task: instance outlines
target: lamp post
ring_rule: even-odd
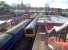
[[[49,15],[49,4],[45,4],[45,15]]]

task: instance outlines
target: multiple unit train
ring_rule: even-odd
[[[34,17],[30,18],[29,17],[27,18],[26,16],[26,19],[22,21],[18,24],[17,25],[12,27],[12,28],[7,30],[6,32],[1,35],[0,36],[0,50],[11,50],[11,49],[16,42],[17,44],[17,40],[18,42],[22,36],[25,35],[27,37],[28,36],[29,37],[30,36],[31,38],[35,36],[36,30],[36,22],[38,18]],[[38,14],[33,15],[36,16]],[[32,35],[30,35],[30,34],[31,34]]]
[[[34,19],[27,19],[23,21],[19,24],[10,29],[1,35],[0,36],[0,50],[11,50],[11,49],[16,42],[21,38],[25,31],[24,32],[25,29],[24,28],[30,23],[32,23],[30,22]]]
[[[28,37],[34,37],[37,31],[37,19],[39,18],[35,18],[25,29],[25,36]]]

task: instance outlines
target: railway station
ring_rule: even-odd
[[[55,1],[51,1],[53,0],[46,2],[48,1],[45,1],[45,5],[44,8],[41,1],[41,3],[39,2],[35,5],[36,2],[37,2],[36,0],[35,4],[34,1],[33,2],[34,5],[32,5],[32,1],[31,3],[31,7],[30,4],[23,4],[27,1],[22,0],[20,1],[16,0],[16,1],[14,0],[14,1],[10,1],[11,4],[9,4],[9,1],[3,0],[5,1],[0,1],[0,50],[68,50],[68,12],[67,1],[57,1],[59,0]],[[61,7],[62,2],[66,4],[62,4],[64,5],[62,6]],[[17,3],[17,1],[20,2],[21,3]],[[39,3],[42,5],[37,5]],[[15,4],[13,4],[14,2],[15,1]],[[36,6],[41,6],[39,7]],[[32,6],[34,6],[36,7],[34,7]],[[29,1],[30,3],[30,0]]]

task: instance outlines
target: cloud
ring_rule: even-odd
[[[68,8],[68,5],[67,0],[56,0],[58,1],[54,0],[55,1],[50,3],[50,5],[49,3],[50,7],[61,8],[65,9]]]
[[[67,4],[68,6],[68,0],[23,0],[24,5],[25,4],[30,3],[32,5],[30,6],[37,7],[44,7],[46,5],[44,4],[49,4],[50,7],[63,8],[68,8]],[[22,0],[3,0],[7,2],[6,3],[10,4],[15,3],[21,3]]]

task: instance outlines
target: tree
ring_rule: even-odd
[[[11,7],[3,1],[0,1],[0,14],[9,12],[9,11]]]

